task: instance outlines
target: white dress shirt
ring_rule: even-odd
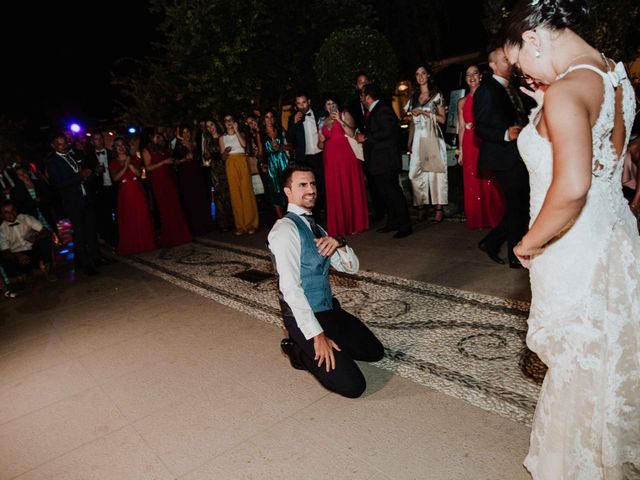
[[[15,222],[9,222],[5,220],[0,226],[0,250],[9,250],[13,253],[28,251],[32,249],[33,244],[25,239],[29,231],[32,229],[38,232],[42,231],[43,227],[42,223],[32,216],[24,214],[18,214]]]
[[[313,111],[310,109],[304,117],[303,124],[305,135],[305,155],[314,155],[323,151],[318,146],[318,127]]]
[[[300,272],[301,241],[297,226],[293,221],[285,217],[277,221],[268,235],[269,248],[274,255],[279,277],[279,287],[285,301],[291,309],[298,326],[307,340],[312,338],[323,332],[323,330],[313,312],[303,290]],[[331,266],[338,271],[353,274],[359,270],[359,261],[351,247],[347,246],[337,250],[331,257]],[[288,211],[298,215],[311,214],[311,212],[297,205],[289,204]],[[303,217],[301,217],[308,227],[308,221]]]
[[[104,167],[104,171],[102,175],[103,179],[103,186],[112,186],[112,182],[111,177],[109,171],[108,157],[106,149],[102,149],[100,150],[96,150],[95,153],[99,163]]]

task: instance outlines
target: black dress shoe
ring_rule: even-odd
[[[378,228],[376,231],[380,233],[387,233],[393,231],[397,230],[396,229],[386,226],[384,227]]]
[[[509,263],[509,268],[516,269],[520,269],[524,268],[520,261],[516,259],[514,260],[510,260]]]
[[[490,259],[499,264],[505,264],[505,261],[499,257],[497,253],[489,249],[485,241],[483,240],[478,243],[478,247],[481,251],[485,252]]]
[[[399,231],[393,235],[393,239],[394,238],[398,239],[406,237],[412,234],[412,230],[406,230],[404,231]]]
[[[306,370],[299,358],[299,353],[298,348],[294,341],[289,338],[286,338],[281,341],[281,349],[288,358],[292,367],[298,370]]]

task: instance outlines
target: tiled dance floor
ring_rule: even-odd
[[[530,424],[539,390],[538,384],[523,375],[519,365],[525,352],[526,319],[528,304],[370,272],[362,272],[354,276],[333,274],[331,280],[334,293],[344,308],[360,317],[379,337],[386,348],[386,357],[376,365],[414,381],[525,424]],[[178,285],[270,323],[281,325],[276,291],[276,281],[267,251],[245,248],[201,238],[194,243],[177,248],[130,257],[124,261]]]

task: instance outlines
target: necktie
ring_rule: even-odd
[[[524,110],[524,106],[521,99],[516,90],[514,86],[510,83],[506,88],[508,94],[512,104],[516,112],[518,120],[518,122],[522,127],[528,123],[528,120]]]
[[[367,121],[369,117],[371,112],[368,110],[366,110],[364,114],[364,123],[366,124]]]
[[[323,236],[322,232],[315,221],[314,217],[310,214],[302,214],[301,216],[303,217],[309,222],[311,230],[316,238],[322,238]]]
[[[19,222],[14,222],[16,223],[12,223],[8,224],[9,227],[13,227],[18,225],[21,223]]]

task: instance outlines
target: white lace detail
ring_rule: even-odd
[[[530,271],[532,298],[527,344],[549,367],[535,415],[530,448],[525,464],[535,479],[546,480],[592,479],[625,480],[640,478],[640,243],[635,220],[621,192],[621,172],[635,112],[634,93],[622,63],[607,73],[589,65],[574,66],[559,78],[579,68],[588,68],[603,77],[604,97],[598,118],[592,130],[593,153],[592,166],[593,177],[585,206],[569,230],[550,244],[541,255],[533,259]],[[553,161],[551,144],[538,133],[536,127],[541,111],[539,107],[531,113],[531,122],[519,135],[518,146],[530,173],[532,223],[537,217],[552,179]],[[626,134],[625,148],[621,156],[617,156],[611,138],[615,115],[616,87],[622,88],[622,105]]]

